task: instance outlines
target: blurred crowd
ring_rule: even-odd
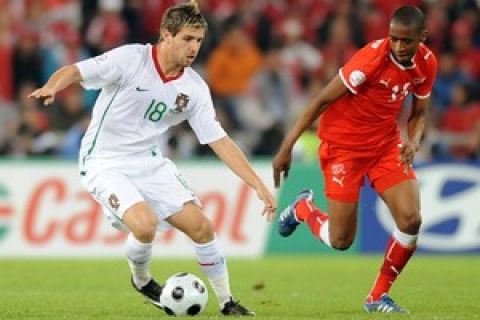
[[[391,1],[373,0],[197,0],[209,24],[208,34],[194,67],[209,83],[219,121],[249,156],[271,156],[277,149],[288,128],[315,93],[322,89],[356,50],[371,41],[387,36],[389,18],[394,10],[401,4],[417,5],[425,12],[429,38],[427,45],[436,53],[439,62],[438,75],[432,96],[433,102],[419,159],[479,159],[480,153],[480,1],[470,0]],[[73,159],[77,157],[80,140],[89,123],[89,115],[98,92],[85,91],[78,86],[70,87],[59,94],[54,104],[47,108],[26,96],[36,87],[42,85],[57,68],[98,54],[126,43],[155,43],[158,39],[159,24],[164,11],[179,0],[0,0],[0,156],[22,157],[45,156]],[[173,128],[164,146],[164,153],[175,160],[210,154],[209,149],[198,144],[191,130],[185,125]],[[297,143],[295,155],[306,160],[316,159],[317,142],[314,125]],[[398,120],[404,130],[410,110],[408,101]]]

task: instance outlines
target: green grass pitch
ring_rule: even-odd
[[[295,256],[274,257],[258,259],[229,259],[229,266],[233,291],[237,299],[256,312],[258,319],[428,319],[436,320],[480,319],[480,256],[448,257],[415,256],[392,290],[392,298],[412,312],[408,315],[365,314],[362,308],[363,300],[372,283],[381,262],[381,256],[341,256],[309,257]],[[130,287],[128,267],[125,260],[93,260],[71,259],[42,260],[24,259],[1,259],[0,264],[0,319],[168,319],[167,315],[147,303]],[[205,279],[193,259],[174,260],[170,259],[154,259],[151,270],[159,281],[178,271],[189,271]],[[223,318],[219,314],[212,290],[207,309],[198,319]]]

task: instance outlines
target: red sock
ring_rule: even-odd
[[[382,294],[388,293],[393,283],[401,272],[415,251],[416,247],[404,247],[392,237],[389,242],[386,250],[383,264],[367,299],[371,301],[379,300]]]
[[[295,208],[296,216],[297,220],[307,223],[313,235],[317,238],[319,238],[320,230],[321,226],[328,220],[328,215],[323,212],[317,208],[315,206],[311,201],[305,200],[300,200]]]
[[[311,212],[313,211],[315,207],[314,206],[312,202],[305,199],[299,201],[296,205],[295,210],[295,215],[298,221],[302,222],[306,221]]]

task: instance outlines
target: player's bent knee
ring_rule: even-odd
[[[129,228],[137,239],[143,242],[152,242],[156,234],[158,221],[156,217],[152,215],[142,213],[138,215],[136,220],[132,223],[130,220]]]
[[[154,224],[143,224],[139,225],[133,230],[132,231],[135,237],[136,238],[140,241],[145,243],[152,242],[155,237],[156,231],[156,223]]]
[[[145,202],[141,202],[134,205],[127,210],[124,214],[122,218],[123,222],[133,234],[135,238],[143,242],[152,242],[155,236],[157,230],[158,220],[153,212]]]
[[[407,213],[403,215],[398,224],[398,229],[403,232],[410,234],[417,234],[420,228],[422,221],[420,213],[416,210],[413,210],[409,213]]]
[[[208,219],[204,219],[201,223],[197,224],[191,231],[189,235],[189,236],[195,243],[199,243],[200,244],[209,242],[213,240],[215,236],[214,230],[212,225],[210,221]]]
[[[330,240],[332,248],[342,251],[349,249],[353,242],[353,239],[341,238],[337,238],[333,239],[331,238]]]

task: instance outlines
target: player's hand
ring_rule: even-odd
[[[54,102],[56,93],[53,89],[44,86],[35,90],[27,96],[29,97],[27,98],[34,98],[43,100],[43,104],[46,106],[49,105]]]
[[[405,164],[405,172],[407,172],[412,168],[415,154],[418,150],[419,148],[419,144],[417,143],[411,142],[407,142],[399,145],[400,149],[400,162]]]
[[[268,222],[272,221],[273,218],[277,207],[275,198],[273,196],[269,190],[267,189],[265,185],[261,184],[260,186],[256,188],[257,194],[259,198],[263,201],[265,206],[261,215],[266,216]]]
[[[280,149],[280,150],[276,155],[273,160],[273,164],[274,184],[275,188],[278,188],[280,185],[280,177],[282,173],[285,180],[288,176],[288,175],[291,164],[292,159],[291,150],[284,150]]]

